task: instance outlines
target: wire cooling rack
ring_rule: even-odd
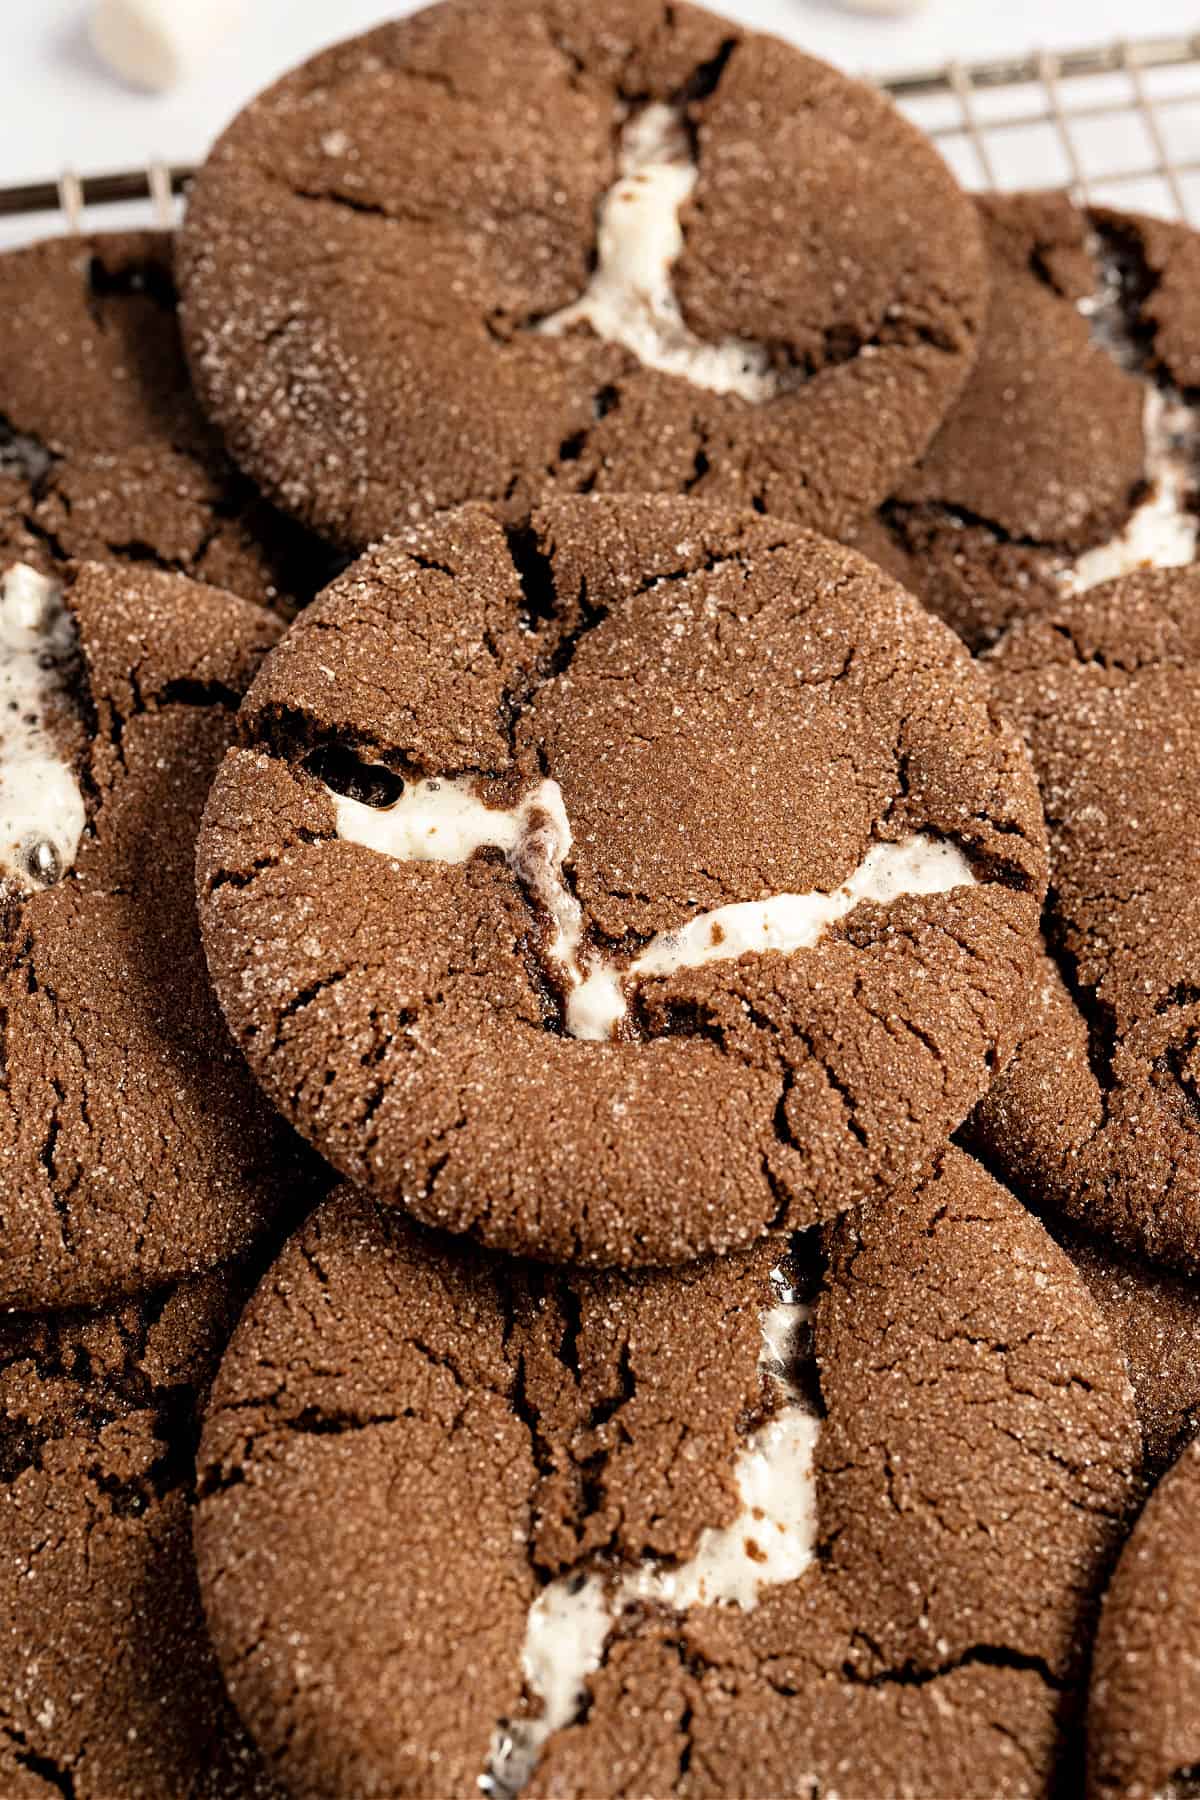
[[[940,69],[891,78],[881,83],[905,112],[933,138],[963,183],[970,188],[1006,191],[1031,187],[1067,187],[1081,200],[1139,210],[1189,223],[1200,216],[1200,32],[1182,37],[1153,38],[984,63],[951,63]]]
[[[888,77],[880,84],[933,139],[966,187],[1001,191],[1032,187],[1067,187],[1079,198],[1188,222],[1200,218],[1200,36],[1200,32],[977,63],[955,62],[940,68]],[[0,220],[27,216],[30,236],[65,225],[70,231],[112,220],[115,207],[129,224],[129,202],[136,203],[142,222],[170,225],[192,169],[155,162],[142,169],[80,176],[70,170],[53,179],[0,189]]]

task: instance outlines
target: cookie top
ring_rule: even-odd
[[[1125,1546],[1105,1600],[1095,1648],[1088,1721],[1088,1786],[1091,1797],[1120,1796],[1120,1800],[1183,1800],[1193,1792],[1200,1759],[1200,1455],[1200,1442],[1193,1442],[1156,1488]]]
[[[880,560],[976,648],[992,640],[1007,623],[1146,563],[1162,566],[1188,564],[1196,551],[1196,427],[1182,392],[1194,386],[1200,362],[1200,303],[1188,273],[1200,264],[1200,239],[1188,229],[1130,215],[1077,208],[1061,193],[989,196],[978,201],[991,266],[991,299],[978,360],[965,389],[916,469],[901,481],[882,514],[846,539]]]
[[[1200,848],[1200,734],[1196,702],[1200,679],[1200,568],[1137,573],[1016,625],[984,660],[1000,704],[1027,735],[1043,794],[1051,839],[1052,880],[1044,928],[1062,980],[1044,982],[1040,1008],[1017,1063],[988,1096],[974,1125],[990,1161],[1015,1187],[1137,1254],[1195,1271],[1200,1240],[1200,1123],[1196,1101],[1198,920],[1193,865]]]
[[[1125,1255],[1110,1244],[1063,1228],[1060,1220],[1054,1233],[1083,1277],[1113,1337],[1123,1351],[1142,1427],[1144,1473],[1157,1480],[1200,1426],[1200,1290],[1195,1279],[1150,1265],[1144,1260]]]
[[[431,1223],[546,1258],[606,1264],[670,1263],[751,1240],[772,1225],[803,1226],[923,1172],[1016,1042],[1044,872],[1041,813],[1026,756],[954,636],[870,564],[799,528],[674,499],[594,497],[547,504],[528,529],[505,527],[493,508],[466,507],[367,554],[299,620],[256,678],[242,713],[242,738],[215,782],[198,851],[202,927],[214,982],[237,1039],[276,1105],[352,1180]]]
[[[638,1],[449,0],[319,54],[251,103],[218,141],[192,189],[180,254],[185,336],[196,386],[241,463],[283,507],[355,551],[406,523],[467,500],[491,499],[517,519],[550,492],[684,491],[838,531],[885,497],[923,449],[966,378],[984,308],[986,271],[974,211],[928,143],[880,94],[781,43],[686,4],[649,9]]]
[[[1072,1208],[1071,1217],[1059,1209],[1063,1193],[1051,1187],[1049,1205],[1042,1204],[1048,1177],[1058,1166],[1065,1143],[1087,1139],[1097,1123],[1089,1074],[1089,1027],[1053,959],[1047,954],[1035,986],[1035,1006],[1018,1053],[991,1086],[961,1131],[961,1140],[992,1166],[1020,1181],[1022,1197],[1040,1213],[1085,1280],[1113,1336],[1124,1352],[1142,1424],[1146,1475],[1157,1479],[1200,1425],[1200,1289],[1195,1276],[1167,1269],[1086,1229],[1091,1214],[1087,1204]],[[1096,1222],[1104,1230],[1103,1211]]]
[[[14,1800],[179,1800],[267,1800],[275,1791],[229,1706],[205,1633],[191,1552],[191,1489],[197,1408],[253,1277],[248,1270],[226,1268],[103,1311],[0,1318],[0,1789]]]
[[[265,609],[178,576],[87,564],[57,580],[12,564],[0,576],[0,891],[5,923],[1,1032],[6,1075],[0,1117],[0,1305],[35,1308],[89,1302],[209,1266],[238,1251],[303,1190],[301,1148],[262,1098],[231,1041],[208,984],[194,909],[194,838],[211,777],[233,737],[237,703],[264,651],[279,637],[279,622]]]
[[[51,239],[0,256],[0,524],[0,560],[17,557],[50,574],[67,559],[147,563],[207,580],[285,612],[311,596],[334,571],[329,550],[266,503],[227,458],[191,392],[176,320],[172,238],[148,232]]]
[[[449,1243],[349,1189],[323,1205],[286,1249],[246,1312],[215,1385],[201,1446],[196,1544],[205,1609],[235,1705],[295,1794],[463,1792],[585,1794],[797,1791],[796,1769],[841,1792],[1043,1792],[1077,1706],[1080,1648],[1131,1497],[1137,1428],[1122,1364],[1076,1274],[1040,1226],[965,1156],[948,1151],[941,1174],[902,1206],[838,1222],[823,1252],[810,1236],[679,1271],[593,1274],[542,1269]]]

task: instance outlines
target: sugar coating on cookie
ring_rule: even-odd
[[[275,1102],[349,1178],[426,1220],[506,1248],[595,1265],[672,1263],[828,1214],[912,1175],[971,1106],[1025,1001],[1024,956],[1034,954],[1042,829],[1024,749],[994,713],[961,645],[870,565],[797,528],[665,497],[555,501],[516,529],[487,507],[466,508],[368,555],[299,620],[247,699],[243,739],[214,786],[199,847],[200,909],[210,969],[234,1033]]]
[[[681,1],[666,11],[607,0],[582,8],[554,0],[444,0],[317,55],[248,104],[217,142],[191,190],[181,241],[182,319],[197,390],[242,464],[286,508],[355,553],[407,523],[475,498],[492,501],[514,522],[555,493],[687,493],[838,531],[883,499],[927,442],[966,377],[986,303],[983,257],[972,206],[925,140],[881,97],[795,48]]]
[[[212,773],[232,738],[235,701],[280,627],[267,609],[176,575],[84,563],[49,577],[20,566],[6,570],[0,591],[0,862],[11,953],[0,976],[0,1049],[6,1074],[0,1098],[0,1306],[33,1310],[101,1302],[211,1267],[248,1248],[305,1190],[302,1152],[241,1065],[208,985],[194,905],[194,838]]]
[[[820,1421],[809,1389],[797,1381],[797,1332],[810,1321],[812,1307],[796,1300],[779,1270],[771,1273],[780,1297],[762,1317],[763,1349],[759,1357],[778,1395],[779,1411],[749,1437],[733,1469],[741,1507],[729,1525],[705,1527],[690,1560],[670,1566],[650,1559],[630,1573],[570,1573],[543,1587],[530,1609],[521,1656],[526,1688],[540,1709],[534,1716],[498,1727],[480,1789],[500,1800],[518,1794],[528,1781],[545,1742],[577,1717],[584,1702],[587,1677],[599,1667],[607,1640],[623,1611],[638,1602],[660,1604],[680,1613],[693,1606],[734,1605],[745,1610],[756,1606],[761,1588],[793,1581],[803,1574],[815,1555],[817,1529],[814,1460]]]
[[[581,962],[586,929],[585,914],[562,876],[571,847],[571,831],[559,783],[545,778],[512,809],[482,803],[464,778],[428,778],[409,785],[392,807],[381,809],[331,790],[339,836],[401,860],[462,862],[483,849],[499,848],[553,928],[544,952],[566,985],[564,1024],[568,1035],[590,1041],[611,1040],[627,1014],[626,983],[768,951],[788,955],[817,943],[825,930],[864,900],[884,905],[904,895],[945,893],[977,881],[970,864],[956,845],[925,834],[872,845],[858,868],[831,893],[783,894],[694,913],[683,926],[658,933],[624,966],[589,950]]]
[[[1139,571],[1014,624],[984,659],[1000,705],[1023,731],[1030,746],[1049,820],[1054,878],[1043,923],[1052,963],[1034,987],[1036,1001],[1020,1052],[988,1091],[971,1121],[971,1141],[1016,1190],[1135,1257],[1194,1273],[1200,1232],[1200,1129],[1196,1107],[1200,1018],[1197,1010],[1195,861],[1200,767],[1195,701],[1200,674],[1200,567]]]
[[[53,715],[64,703],[65,684],[78,654],[77,632],[63,601],[61,584],[18,562],[0,574],[0,868],[3,878],[20,886],[49,886],[73,865],[87,816],[77,773],[61,755],[53,734]]]
[[[1124,1354],[1142,1426],[1144,1471],[1148,1480],[1157,1480],[1196,1435],[1200,1420],[1200,1293],[1194,1280],[1118,1249],[1110,1240],[1086,1235],[1052,1212],[1045,1212],[1046,1223],[1081,1274],[1112,1335]],[[1043,1045],[1046,1054],[1072,1055],[1070,1045]]]
[[[1194,1792],[1200,1761],[1200,1604],[1200,1545],[1196,1536],[1200,1511],[1200,1441],[1192,1441],[1158,1483],[1125,1544],[1107,1592],[1095,1644],[1088,1710],[1088,1800],[1187,1800]]]
[[[790,1793],[800,1768],[822,1792],[1023,1795],[1048,1789],[1078,1707],[1098,1597],[1136,1493],[1137,1425],[1122,1363],[1070,1263],[1016,1201],[959,1152],[950,1152],[936,1178],[898,1207],[869,1209],[816,1236],[742,1255],[637,1275],[544,1269],[451,1243],[346,1188],[321,1207],[287,1248],[246,1311],[215,1387],[198,1458],[197,1556],[210,1630],[236,1706],[288,1786],[338,1793],[634,1796]],[[772,1525],[776,1513],[785,1558],[766,1562]]]
[[[653,103],[634,112],[621,131],[618,180],[601,203],[597,233],[597,267],[584,294],[577,301],[540,321],[536,329],[554,336],[585,322],[604,340],[628,347],[644,367],[661,370],[719,394],[735,393],[751,404],[767,400],[780,390],[780,379],[763,348],[734,339],[715,344],[700,339],[687,327],[672,285],[672,267],[685,248],[679,210],[695,188],[698,172],[682,111],[667,104]]]
[[[174,239],[168,232],[66,234],[0,254],[0,313],[6,325],[0,348],[0,564],[16,558],[51,576],[86,560],[178,570],[288,612],[318,589],[332,572],[327,549],[271,508],[235,468],[192,393],[180,342],[174,281]]]
[[[986,647],[1012,619],[1054,609],[1059,600],[1143,568],[1180,566],[1194,561],[1200,508],[1200,423],[1193,403],[1200,360],[1200,308],[1196,304],[1200,238],[1187,228],[1100,208],[1082,209],[1058,193],[987,195],[978,202],[990,252],[993,297],[976,368],[924,457],[877,516],[850,538],[895,574],[976,648]]]
[[[114,1800],[114,1796],[208,1794],[227,1800],[265,1800],[276,1791],[229,1704],[205,1631],[191,1550],[192,1445],[203,1400],[256,1271],[237,1265],[101,1309],[0,1314],[0,1461],[5,1475],[0,1514],[0,1611],[4,1648],[0,1661],[0,1790],[7,1796],[70,1794],[77,1800]]]

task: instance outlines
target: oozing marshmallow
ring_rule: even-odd
[[[87,815],[77,775],[59,754],[46,717],[60,701],[66,674],[77,650],[74,622],[63,604],[61,585],[23,564],[13,564],[0,578],[0,877],[28,890],[52,884],[74,863]]]
[[[1173,387],[1161,386],[1146,374],[1147,354],[1145,343],[1132,326],[1120,270],[1100,239],[1092,236],[1088,249],[1101,271],[1098,290],[1078,301],[1078,309],[1088,322],[1092,341],[1122,368],[1142,378],[1146,385],[1143,409],[1145,452],[1144,476],[1150,491],[1113,539],[1084,553],[1059,574],[1062,591],[1072,595],[1146,567],[1166,568],[1187,565],[1194,559],[1197,547],[1197,518],[1183,504],[1196,485],[1198,429],[1196,415]]]
[[[243,10],[242,0],[98,0],[89,19],[92,46],[105,65],[134,86],[163,91],[181,81],[240,21]]]
[[[1063,574],[1060,582],[1067,593],[1076,594],[1144,567],[1165,568],[1189,565],[1196,557],[1199,522],[1195,513],[1186,509],[1185,502],[1198,485],[1195,459],[1196,421],[1189,407],[1168,391],[1149,385],[1145,395],[1143,425],[1146,448],[1145,476],[1151,491],[1131,515],[1121,532],[1109,541],[1082,554]]]
[[[539,322],[538,331],[556,336],[585,320],[601,339],[627,347],[644,366],[666,372],[720,394],[736,394],[751,403],[762,402],[779,391],[780,381],[763,346],[732,338],[714,344],[699,338],[687,326],[672,287],[672,268],[685,246],[678,212],[695,187],[698,173],[681,113],[669,105],[653,102],[632,115],[622,131],[618,180],[601,203],[597,235],[597,269],[578,301]]]
[[[774,1417],[749,1439],[734,1470],[742,1507],[729,1527],[704,1529],[690,1561],[672,1567],[652,1560],[614,1581],[601,1573],[574,1574],[548,1584],[530,1609],[521,1658],[528,1692],[543,1705],[538,1716],[506,1723],[495,1733],[491,1762],[479,1786],[496,1800],[509,1800],[528,1782],[547,1739],[578,1716],[588,1676],[599,1666],[609,1634],[623,1610],[636,1601],[656,1602],[681,1612],[694,1605],[733,1605],[746,1610],[756,1605],[760,1588],[797,1579],[813,1560],[817,1524],[813,1461],[820,1423],[795,1379],[794,1360],[787,1349],[808,1309],[785,1300],[763,1315],[763,1365],[777,1380],[784,1403]]]
[[[552,927],[544,952],[560,976],[565,994],[565,1026],[570,1036],[589,1041],[611,1040],[627,1013],[630,983],[768,950],[788,954],[815,945],[828,927],[866,900],[887,905],[902,895],[939,894],[976,883],[970,865],[955,844],[917,833],[897,843],[874,843],[856,870],[833,892],[781,893],[759,901],[733,903],[695,915],[680,928],[657,934],[637,957],[624,965],[600,956],[585,942],[586,920],[562,873],[573,840],[561,790],[553,780],[545,779],[511,809],[489,807],[477,798],[470,778],[428,779],[407,785],[391,808],[377,808],[328,790],[334,802],[338,835],[400,861],[462,862],[482,848],[499,848]]]

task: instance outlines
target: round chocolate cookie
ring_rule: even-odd
[[[504,1262],[432,1235],[364,1196],[339,1190],[289,1244],[244,1314],[215,1386],[200,1449],[196,1547],[206,1614],[233,1700],[266,1756],[296,1796],[470,1793],[619,1794],[1039,1795],[1071,1755],[1090,1623],[1134,1493],[1138,1433],[1125,1372],[1080,1279],[1041,1227],[970,1159],[948,1150],[938,1175],[902,1205],[838,1221],[823,1249],[810,1237],[677,1271],[589,1274]]]
[[[1200,1427],[1200,1292],[1195,1279],[1151,1266],[1143,1260],[1125,1256],[1108,1244],[1059,1229],[1054,1233],[1083,1277],[1113,1337],[1123,1351],[1142,1425],[1145,1475],[1157,1478]]]
[[[1020,1170],[1023,1199],[1034,1206],[1084,1278],[1114,1338],[1124,1353],[1142,1424],[1146,1475],[1156,1479],[1200,1426],[1200,1287],[1195,1276],[1167,1270],[1073,1226],[1060,1211],[1038,1207],[1039,1170],[1054,1165],[1054,1132],[1072,1128],[1071,1106],[1088,1087],[1088,1026],[1054,961],[1047,955],[1037,984],[1035,1008],[1016,1056],[993,1083],[959,1135],[976,1154],[1015,1175]],[[1075,1128],[1086,1137],[1096,1122],[1086,1109],[1074,1119]]]
[[[237,701],[280,626],[268,611],[227,594],[157,571],[86,565],[53,580],[17,563],[0,573],[0,887],[5,951],[0,979],[0,1035],[5,1073],[0,1119],[0,1305],[35,1308],[91,1302],[205,1268],[234,1254],[307,1192],[307,1154],[264,1101],[229,1037],[207,980],[194,907],[194,841],[209,782],[234,736]]]
[[[207,809],[198,852],[202,925],[213,980],[235,1035],[275,1104],[354,1183],[436,1225],[541,1257],[611,1265],[672,1263],[813,1221],[922,1175],[1013,1048],[1023,1017],[1044,873],[1043,827],[1033,777],[1015,733],[994,718],[985,684],[952,634],[870,564],[803,529],[672,498],[553,501],[520,530],[478,505],[400,535],[362,559],[301,617],[255,680]]]
[[[1192,1272],[1200,1267],[1200,1122],[1196,1092],[1200,923],[1194,870],[1200,841],[1200,567],[1138,573],[1015,625],[984,661],[1001,707],[1026,733],[1040,781],[1051,838],[1052,881],[1043,926],[1060,975],[1042,983],[1041,1007],[1017,1061],[993,1087],[971,1124],[971,1141],[1011,1186],[1130,1251]]]
[[[1088,1792],[1096,1800],[1188,1800],[1200,1786],[1200,1442],[1193,1442],[1156,1488],[1129,1538],[1106,1596],[1095,1648],[1088,1721]]]
[[[551,492],[688,492],[837,532],[884,499],[924,448],[967,376],[985,306],[986,265],[973,209],[927,141],[879,94],[788,46],[691,6],[628,0],[448,0],[320,54],[253,101],[219,139],[192,190],[180,258],[185,337],[197,388],[240,462],[280,504],[341,545],[359,550],[404,524],[471,499],[493,500],[514,520]]]
[[[262,500],[225,454],[191,393],[175,312],[172,239],[165,233],[61,237],[0,255],[0,560],[18,557],[49,574],[66,559],[148,563],[203,579],[288,612],[318,590],[334,571],[329,550]]]
[[[1183,227],[1114,212],[1079,210],[1061,193],[990,196],[978,202],[991,260],[991,298],[978,361],[967,385],[916,469],[903,479],[882,513],[845,537],[883,564],[976,648],[990,642],[1011,619],[1053,607],[1063,598],[1141,566],[1189,564],[1196,550],[1197,425],[1184,396],[1200,382],[1200,307],[1193,273],[1200,265],[1200,237]]]
[[[204,1629],[191,1549],[191,1496],[197,1408],[252,1279],[247,1271],[221,1270],[104,1311],[0,1318],[0,1790],[15,1800],[264,1800],[275,1791],[228,1704]]]

